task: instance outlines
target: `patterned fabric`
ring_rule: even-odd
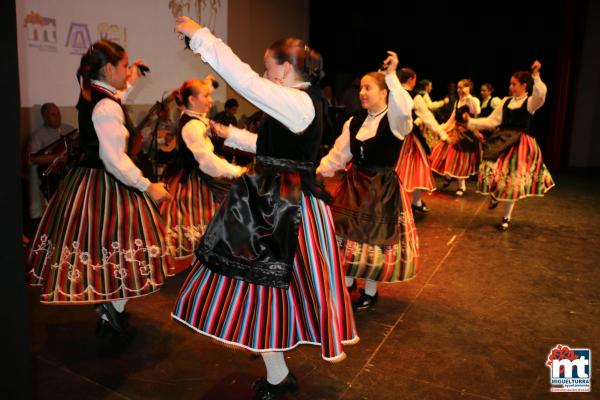
[[[163,283],[165,276],[173,273],[172,257],[168,253],[165,228],[156,206],[149,197],[121,183],[103,169],[87,168],[74,168],[64,179],[42,218],[29,257],[29,285],[42,286],[41,302],[54,304],[71,303],[83,304],[138,297],[157,291]]]
[[[191,257],[198,245],[207,225],[218,208],[217,202],[207,184],[201,178],[197,170],[182,170],[167,182],[172,197],[161,205],[161,215],[164,217],[172,253],[178,258]]]
[[[405,137],[396,168],[396,170],[405,191],[410,192],[419,189],[433,192],[436,188],[436,184],[431,169],[427,155],[420,141],[412,133]]]
[[[401,235],[399,243],[391,245],[375,245],[348,240],[338,236],[341,252],[342,265],[346,276],[366,279],[383,282],[398,282],[410,280],[415,277],[418,270],[419,258],[419,249],[418,238],[411,208],[404,190],[400,187],[402,198]]]
[[[301,202],[302,218],[298,235],[298,246],[295,254],[291,281],[288,289],[257,285],[214,273],[197,259],[178,297],[172,317],[196,331],[210,337],[227,346],[249,350],[255,352],[284,351],[302,344],[321,345],[323,359],[333,362],[344,360],[343,344],[355,344],[359,339],[357,335],[349,296],[345,288],[330,211],[324,202],[312,196],[303,195]]]
[[[481,144],[479,144],[477,151],[459,151],[456,146],[444,141],[439,141],[432,151],[430,158],[431,166],[431,170],[441,175],[453,178],[461,178],[465,179],[473,175],[477,174],[481,157]]]
[[[532,196],[542,196],[555,185],[553,179],[543,161],[541,151],[535,139],[523,132],[519,142],[500,155],[496,161],[489,161],[485,160],[481,163],[477,185],[477,191],[483,194],[489,194],[498,201],[513,201]]]

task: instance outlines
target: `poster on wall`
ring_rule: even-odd
[[[180,15],[187,15],[198,20],[223,40],[227,40],[227,0],[105,0],[98,2],[87,0],[63,0],[57,1],[35,0],[17,0],[18,46],[21,102],[22,107],[31,107],[52,101],[60,106],[74,106],[77,102],[79,91],[76,73],[81,57],[92,43],[100,39],[108,39],[120,44],[127,50],[130,62],[141,58],[151,69],[151,73],[138,84],[128,99],[129,104],[152,104],[160,100],[187,79],[201,78],[211,72],[210,68],[189,51],[185,50],[183,42],[179,40],[174,32],[175,18]],[[226,85],[220,85],[213,95],[216,101],[224,101]]]

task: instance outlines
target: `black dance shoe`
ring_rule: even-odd
[[[279,384],[275,385],[268,382],[266,378],[261,378],[254,382],[253,386],[254,392],[253,400],[274,400],[283,398],[288,393],[296,394],[298,392],[299,388],[296,378],[290,371],[287,376]]]
[[[378,293],[372,296],[366,294],[364,289],[359,289],[360,295],[357,301],[353,303],[353,307],[355,311],[359,312],[367,309],[373,306],[377,303],[378,297]]]
[[[424,201],[421,201],[421,205],[419,206],[417,206],[413,204],[411,204],[411,207],[413,211],[418,211],[422,213],[426,213],[430,211],[430,210],[426,205]]]
[[[117,333],[124,336],[128,336],[131,334],[128,320],[129,318],[129,314],[125,312],[119,313],[115,308],[110,302],[106,302],[96,305],[95,308],[96,312],[102,317],[104,315],[108,321],[107,321],[113,329]]]
[[[463,195],[466,191],[466,187],[465,189],[460,188],[455,192],[456,196],[463,196]]]
[[[498,228],[500,231],[504,231],[508,230],[509,226],[510,219],[508,218],[503,218],[501,223],[498,227]]]
[[[491,198],[489,203],[488,206],[488,210],[492,210],[496,208],[498,206],[499,202],[496,200],[492,198]]]

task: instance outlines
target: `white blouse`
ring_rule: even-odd
[[[533,77],[534,82],[532,94],[531,96],[525,95],[519,98],[517,98],[512,96],[504,98],[501,103],[493,111],[488,117],[482,118],[470,118],[467,125],[468,129],[476,129],[487,130],[495,128],[501,124],[504,104],[508,101],[508,108],[513,109],[521,107],[524,101],[527,100],[527,110],[532,114],[544,104],[547,92],[547,88],[538,75]]]
[[[196,32],[191,39],[190,48],[196,53],[201,55],[202,60],[206,62],[237,92],[257,107],[280,122],[293,132],[299,134],[306,130],[315,117],[315,110],[310,96],[304,91],[275,84],[269,80],[260,76],[247,64],[242,62],[224,42],[212,34],[208,28],[204,27]],[[309,85],[308,81],[305,86]]]
[[[99,142],[99,157],[102,161],[107,171],[123,183],[144,192],[151,182],[145,177],[127,154],[127,148],[129,133],[125,126],[125,116],[121,107],[115,100],[108,98],[104,98],[97,103],[92,112],[92,120]],[[111,86],[103,82],[92,80],[94,84],[102,87],[113,93],[114,96],[118,96],[117,90]]]
[[[476,116],[481,112],[480,102],[478,98],[474,97],[470,94],[459,99],[451,115],[447,121],[441,125],[442,129],[447,131],[451,129],[455,126],[456,122],[456,118],[455,113],[457,109],[465,105],[467,105],[469,109],[469,113]]]
[[[428,107],[426,103],[421,95],[416,95],[413,100],[414,104],[415,113],[418,118],[416,122],[418,125],[418,121],[425,125],[425,127],[434,132],[441,138],[439,139],[445,140],[447,136],[446,132],[441,127]]]
[[[387,117],[393,134],[401,141],[412,129],[412,117],[411,113],[413,106],[413,101],[409,94],[401,85],[396,74],[389,74],[384,77],[390,91],[388,98],[388,111],[372,116],[368,115],[357,133],[357,139],[363,141],[371,138],[375,136],[380,122],[382,118]],[[350,133],[349,128],[352,117],[344,123],[341,135],[336,140],[333,147],[327,155],[322,158],[316,173],[326,177],[334,176],[335,171],[343,169],[352,158],[352,154],[350,148]]]
[[[208,120],[199,114],[192,111],[186,110],[185,113],[189,115],[200,119],[193,119],[186,123],[182,130],[182,137],[186,145],[193,154],[195,159],[198,162],[200,170],[213,177],[237,178],[242,174],[243,168],[239,166],[231,164],[226,160],[217,156],[214,152],[214,147],[208,135]]]
[[[490,102],[491,107],[494,109],[500,104],[502,100],[500,98],[491,96],[481,102],[481,108],[485,108]]]
[[[425,103],[429,110],[433,111],[440,108],[445,105],[444,104],[444,99],[433,102],[429,94],[429,93],[425,92],[422,96],[423,99]]]

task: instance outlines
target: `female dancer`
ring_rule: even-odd
[[[431,171],[428,156],[431,152],[423,132],[426,129],[437,134],[441,138],[445,139],[447,135],[437,122],[435,117],[427,106],[421,94],[416,94],[413,98],[414,107],[412,115],[414,123],[412,132],[405,137],[396,168],[399,177],[405,192],[412,192],[411,209],[425,214],[429,209],[421,198],[421,191],[425,190],[431,193],[435,190],[435,180]],[[399,73],[399,77],[402,87],[410,93],[414,90],[417,76],[411,68],[402,68]]]
[[[161,213],[164,217],[177,263],[188,266],[201,237],[218,206],[217,200],[222,182],[215,179],[220,177],[232,179],[238,177],[245,172],[245,168],[231,164],[213,152],[214,148],[208,133],[209,120],[205,117],[212,105],[211,94],[214,88],[209,80],[188,80],[173,94],[177,104],[184,107],[175,136],[177,141],[178,151],[177,160],[168,166],[165,172],[165,179],[170,190],[171,198],[161,206]]]
[[[459,98],[449,119],[441,127],[449,133],[446,141],[440,141],[434,148],[431,155],[431,170],[447,178],[444,187],[449,185],[452,178],[458,178],[457,196],[462,196],[466,190],[466,179],[477,173],[481,155],[481,143],[482,137],[480,133],[467,130],[462,123],[463,113],[468,113],[472,116],[477,116],[480,112],[480,105],[479,100],[471,95],[473,84],[470,79],[462,79],[457,84]]]
[[[128,69],[128,55],[120,45],[107,40],[99,40],[82,56],[78,74],[81,86],[81,94],[77,105],[80,136],[80,156],[77,164],[64,179],[41,220],[29,259],[31,267],[29,283],[44,287],[40,302],[48,304],[97,304],[96,311],[101,315],[96,332],[107,337],[127,337],[129,333],[124,312],[126,300],[156,292],[162,284],[165,276],[172,273],[172,259],[167,253],[166,230],[154,201],[159,202],[169,195],[161,183],[152,183],[144,176],[128,155],[127,148],[133,132],[117,91],[122,90],[139,78],[137,63]]]
[[[529,134],[531,122],[534,112],[544,104],[547,91],[546,85],[542,82],[539,71],[542,66],[537,59],[531,66],[532,73],[525,71],[517,71],[511,76],[509,89],[511,96],[505,98],[488,118],[471,118],[464,114],[469,129],[490,129],[500,126],[484,143],[483,161],[480,166],[477,187],[478,192],[492,196],[488,209],[494,209],[500,201],[505,203],[503,219],[499,227],[500,231],[508,229],[513,209],[516,201],[531,196],[542,196],[554,186],[554,182],[543,161],[541,151],[535,139]]]
[[[265,70],[264,79],[239,60],[227,45],[189,18],[180,16],[176,30],[191,39],[189,46],[240,94],[266,113],[257,136],[233,127],[218,129],[226,139],[225,145],[257,152],[255,174],[245,174],[235,182],[207,229],[201,241],[193,267],[179,295],[172,317],[195,330],[228,346],[260,353],[267,367],[267,377],[256,381],[256,398],[272,399],[297,389],[296,380],[287,368],[283,353],[301,344],[321,345],[323,359],[333,362],[344,360],[343,345],[358,342],[348,291],[345,291],[330,210],[322,199],[324,194],[315,183],[314,168],[323,132],[323,115],[326,101],[317,84],[323,74],[321,56],[299,39],[291,38],[277,40],[264,54]]]
[[[329,178],[337,171],[344,169],[351,160],[352,165],[343,176],[342,181],[333,196],[332,210],[341,251],[347,286],[355,288],[355,278],[367,279],[365,287],[354,306],[357,311],[372,307],[378,300],[377,288],[378,282],[401,282],[412,278],[416,275],[418,256],[418,243],[412,212],[397,174],[394,168],[397,163],[403,139],[412,129],[411,112],[414,105],[409,94],[401,85],[396,74],[398,59],[394,52],[388,51],[389,55],[383,64],[387,66],[385,73],[373,72],[366,74],[361,80],[360,100],[363,110],[348,120],[330,152],[321,161],[316,173]]]

